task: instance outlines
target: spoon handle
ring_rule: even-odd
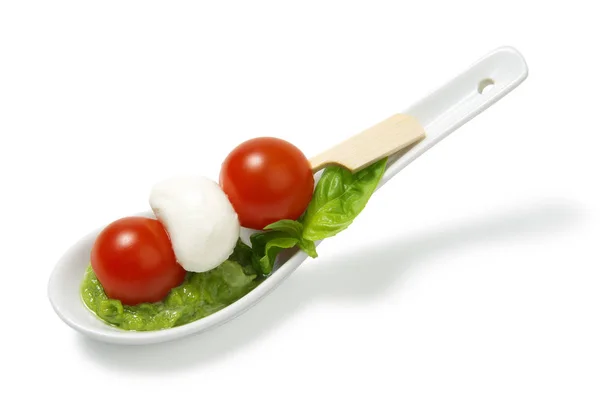
[[[389,157],[386,171],[379,185],[380,187],[393,176],[448,135],[491,106],[523,82],[528,77],[528,67],[522,55],[512,47],[501,47],[481,58],[462,73],[403,112],[393,116],[310,159],[311,166],[314,173],[329,165],[341,165],[354,172],[371,164],[385,157]]]
[[[349,169],[353,173],[383,158],[391,155],[421,140],[425,137],[424,129],[413,116],[405,114],[396,114],[383,121],[346,140],[311,159],[310,162],[313,173],[329,165],[339,165]]]
[[[389,157],[386,171],[380,182],[380,187],[405,167],[450,134],[498,101],[522,83],[528,77],[528,67],[524,58],[516,49],[507,46],[496,49],[477,61],[463,72],[447,83],[407,109],[404,113],[413,116],[423,126],[426,133],[426,137],[411,147],[404,149]]]

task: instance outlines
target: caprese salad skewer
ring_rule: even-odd
[[[90,254],[90,265],[83,292],[84,302],[104,320],[127,329],[158,329],[188,322],[224,306],[255,287],[257,281],[271,273],[277,254],[285,248],[297,247],[312,257],[317,257],[315,241],[331,237],[348,227],[365,206],[383,174],[388,156],[421,140],[425,134],[414,119],[404,115],[396,115],[356,135],[311,161],[294,145],[281,139],[268,137],[251,139],[235,147],[223,161],[218,182],[199,175],[174,176],[156,183],[150,190],[149,203],[156,218],[134,216],[121,218],[107,225],[97,237]],[[251,236],[249,245],[242,242],[240,236],[242,227],[258,231]],[[316,187],[314,172],[325,168]],[[176,301],[172,299],[176,289],[181,289]]]

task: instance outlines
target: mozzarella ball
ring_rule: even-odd
[[[232,253],[240,235],[240,224],[236,213],[228,198],[219,185],[214,181],[202,176],[176,176],[161,181],[154,185],[151,191],[149,203],[157,219],[162,222],[170,237],[175,255],[178,262],[185,270],[193,272],[206,272],[218,266],[228,258]]]

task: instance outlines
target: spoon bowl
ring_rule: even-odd
[[[229,321],[249,309],[272,291],[297,269],[306,260],[307,256],[303,251],[286,251],[278,257],[272,274],[253,290],[227,307],[201,319],[182,326],[155,331],[126,331],[107,324],[96,317],[84,304],[79,293],[85,270],[89,264],[90,252],[97,236],[105,226],[101,226],[91,231],[71,246],[56,263],[48,283],[48,297],[55,312],[68,326],[93,339],[114,344],[139,345],[170,341],[209,330]],[[528,75],[527,64],[519,52],[512,47],[502,47],[491,52],[473,64],[465,71],[406,110],[404,114],[414,117],[426,131],[425,139],[389,157],[386,170],[379,184],[380,188],[401,170],[444,138],[506,95],[524,81]],[[137,214],[154,218],[152,211],[148,210]]]

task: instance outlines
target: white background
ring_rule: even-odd
[[[465,1],[363,2],[300,1],[138,2],[114,1],[3,1],[0,6],[0,98],[1,250],[2,398],[57,394],[63,399],[152,398],[221,398],[594,399],[600,398],[600,230],[598,86],[600,28],[590,2]],[[56,317],[46,297],[47,278],[60,254],[84,233],[115,218],[147,209],[148,188],[161,177],[190,171],[216,178],[223,158],[237,143],[255,136],[277,136],[293,142],[310,156],[412,104],[488,52],[502,45],[512,45],[525,55],[531,75],[520,87],[410,165],[378,192],[350,229],[319,246],[320,258],[308,261],[269,297],[238,319],[209,333],[168,344],[134,348],[105,345],[86,340]]]

